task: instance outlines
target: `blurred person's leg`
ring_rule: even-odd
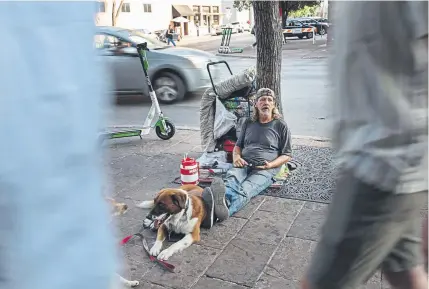
[[[426,269],[427,271],[428,263],[428,215],[425,216],[422,227],[422,248],[424,256]]]
[[[339,1],[334,4],[338,10],[335,18],[334,56],[331,62],[331,74],[333,81],[332,95],[335,102],[333,146],[337,152],[337,164],[341,164],[341,173],[332,203],[308,272],[303,283],[303,288],[318,289],[347,289],[356,288],[371,277],[378,269],[382,269],[393,288],[427,288],[427,276],[422,268],[420,207],[427,202],[427,142],[428,138],[427,113],[428,58],[427,47],[428,23],[428,1]]]
[[[420,232],[421,222],[419,209],[427,200],[427,192],[408,194],[395,194],[391,192],[383,191],[360,181],[349,171],[343,171],[339,179],[333,201],[330,205],[328,215],[323,228],[321,239],[316,248],[306,279],[308,289],[335,289],[356,288],[367,280],[375,273],[377,269],[382,268],[394,288],[427,288],[426,275],[422,269],[421,241]]]
[[[115,275],[115,245],[108,223],[108,207],[102,197],[101,186],[103,179],[100,164],[100,148],[97,142],[97,131],[100,126],[102,104],[106,102],[101,79],[102,72],[96,64],[93,46],[95,2],[33,2],[10,1],[0,2],[1,36],[0,61],[0,235],[0,289],[107,289]]]

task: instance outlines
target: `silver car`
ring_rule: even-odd
[[[114,92],[120,95],[129,94],[139,94],[148,95],[148,86],[144,76],[140,61],[137,54],[136,45],[143,42],[147,42],[149,50],[147,54],[149,62],[149,68],[148,72],[153,86],[159,101],[163,103],[171,103],[182,100],[188,92],[198,92],[206,88],[211,85],[206,66],[209,61],[217,61],[214,55],[206,52],[194,49],[168,46],[150,35],[144,35],[136,31],[115,27],[98,27],[95,38],[95,43],[99,56],[99,60],[104,62],[112,73],[114,80]],[[214,78],[218,78],[218,70],[213,72]]]

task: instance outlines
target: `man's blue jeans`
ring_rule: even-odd
[[[259,194],[271,185],[273,184],[273,174],[271,170],[253,170],[249,168],[232,168],[227,173],[225,178],[226,194],[225,194],[227,202],[229,206],[229,214],[231,216],[237,212],[247,204],[248,204],[251,199]]]

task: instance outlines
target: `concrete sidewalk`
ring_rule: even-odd
[[[198,36],[191,35],[193,36],[184,36],[180,41],[176,41],[176,45],[179,46],[185,46],[189,44],[197,43],[201,43],[208,42],[215,40],[219,38],[220,40],[219,36],[213,36],[210,34],[206,34]]]
[[[300,280],[304,273],[316,244],[327,207],[325,204],[264,196],[257,196],[248,206],[225,222],[216,224],[211,230],[202,230],[202,241],[171,258],[169,262],[176,266],[176,273],[167,272],[157,265],[150,262],[142,247],[137,243],[127,244],[124,248],[124,254],[127,265],[122,273],[124,277],[142,282],[138,288],[153,289],[172,288],[213,289],[221,288],[228,289],[268,288],[279,289],[298,289]],[[179,186],[171,183],[179,174],[180,161],[185,153],[197,157],[201,154],[199,131],[189,131],[179,130],[171,140],[163,141],[152,134],[141,140],[137,137],[106,142],[106,149],[109,155],[105,163],[109,176],[109,183],[115,199],[127,203],[130,208],[126,214],[117,218],[118,229],[117,233],[118,239],[138,231],[147,212],[133,206],[141,201],[150,199],[162,188]],[[304,138],[295,138],[292,144],[326,148],[330,143]],[[363,288],[372,289],[388,288],[378,272]],[[155,237],[155,233],[145,232],[151,247]]]

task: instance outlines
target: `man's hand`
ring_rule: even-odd
[[[248,165],[248,163],[243,159],[239,156],[235,156],[233,162],[234,167],[242,168],[243,167]]]
[[[270,162],[266,161],[265,162],[264,160],[265,164],[261,166],[256,166],[257,169],[261,169],[263,170],[270,169],[274,167]]]

